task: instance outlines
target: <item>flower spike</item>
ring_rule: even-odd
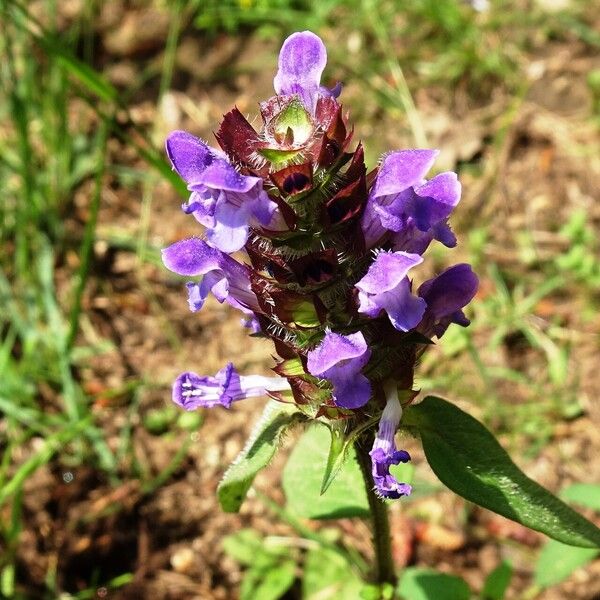
[[[410,460],[408,453],[395,447],[394,438],[403,411],[397,394],[410,394],[416,362],[434,336],[440,338],[451,324],[468,325],[463,309],[477,291],[477,278],[468,264],[456,265],[416,287],[425,251],[436,240],[450,249],[458,242],[448,223],[461,198],[461,186],[455,173],[445,171],[427,179],[439,152],[433,149],[404,149],[386,153],[375,170],[367,168],[362,143],[352,146],[353,126],[338,100],[342,85],[327,90],[321,81],[328,60],[324,42],[310,30],[292,34],[283,42],[274,79],[275,94],[258,104],[258,121],[234,108],[226,112],[216,134],[219,151],[187,132],[174,131],[165,142],[168,158],[190,192],[182,208],[203,226],[199,237],[177,241],[163,250],[163,261],[168,269],[189,279],[186,283],[190,310],[199,311],[209,295],[240,310],[248,333],[272,340],[278,357],[274,369],[279,379],[239,375],[230,364],[211,378],[188,371],[177,378],[172,399],[186,410],[221,405],[226,407],[243,398],[267,394],[281,402],[294,402],[307,419],[339,420],[347,433],[370,425],[369,419],[380,416],[378,432],[370,454],[377,493],[388,499],[410,494],[410,486],[394,479],[389,467]],[[387,401],[382,412],[381,396]]]

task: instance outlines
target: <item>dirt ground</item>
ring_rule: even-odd
[[[90,324],[79,342],[90,342],[90,336],[110,340],[112,348],[89,361],[77,374],[94,400],[94,411],[111,447],[117,447],[123,423],[130,421],[137,460],[145,473],[160,474],[189,437],[190,445],[184,460],[166,482],[149,492],[127,476],[133,465],[123,464],[123,481],[111,481],[87,465],[70,466],[60,459],[36,471],[27,483],[23,500],[27,527],[22,533],[17,577],[31,598],[41,597],[46,574],[53,565],[63,590],[73,593],[88,586],[99,568],[105,581],[126,572],[134,573],[132,582],[113,592],[99,586],[95,596],[117,599],[235,599],[241,576],[240,567],[223,553],[220,543],[224,536],[247,526],[266,534],[295,535],[252,494],[239,515],[223,514],[217,506],[214,490],[226,466],[238,452],[264,401],[241,402],[229,411],[209,410],[199,431],[152,435],[142,424],[149,411],[169,404],[170,381],[185,368],[211,375],[231,359],[242,373],[268,373],[272,363],[269,343],[247,337],[235,313],[211,300],[199,314],[188,313],[183,287],[158,264],[138,261],[134,251],[115,242],[124,233],[132,239],[144,234],[156,248],[199,232],[196,223],[177,210],[182,200],[168,184],[151,175],[133,191],[112,174],[105,180],[94,255],[93,275],[86,290],[84,309]],[[504,266],[518,262],[513,237],[524,228],[534,229],[543,252],[559,253],[561,243],[554,234],[574,207],[584,207],[599,232],[598,180],[600,173],[599,153],[577,152],[577,148],[598,148],[589,119],[591,100],[585,82],[586,73],[600,62],[586,47],[571,40],[533,51],[526,70],[533,81],[524,97],[516,102],[498,90],[474,106],[459,88],[451,95],[436,89],[420,88],[415,98],[432,146],[441,148],[443,169],[478,160],[484,167],[481,179],[466,173],[463,179],[464,196],[455,225],[460,239],[475,218],[487,219],[493,232],[484,256]],[[256,114],[256,100],[270,96],[276,46],[250,36],[221,36],[210,42],[189,27],[180,41],[173,87],[157,109],[151,102],[156,90],[141,88],[130,105],[133,118],[159,140],[171,129],[184,128],[209,140],[222,114],[235,104],[245,113]],[[510,522],[466,505],[450,493],[441,493],[392,508],[397,564],[424,565],[463,576],[475,590],[481,588],[484,577],[505,557],[516,567],[509,598],[518,599],[530,583],[534,552],[544,538]],[[534,478],[554,491],[573,481],[599,482],[600,428],[598,353],[599,317],[585,323],[567,293],[535,309],[560,312],[567,328],[583,333],[573,355],[581,371],[583,414],[556,425],[551,441],[534,460],[526,459],[524,450],[514,458]],[[142,36],[144,15],[131,11],[99,23],[98,64],[116,86],[123,85],[136,70],[159,60],[166,24],[148,19],[159,31]],[[387,114],[356,108],[361,118],[355,128],[374,155],[383,150],[411,144]],[[600,600],[600,560],[538,598],[544,600]],[[87,211],[91,181],[78,190],[68,222],[76,246]],[[278,478],[285,451],[257,478],[257,487],[276,500],[283,501]],[[367,525],[359,520],[340,521],[344,539],[370,557]],[[147,169],[130,149],[114,138],[110,143],[110,164]],[[435,480],[415,442],[407,442],[420,478]],[[359,83],[348,81],[343,97],[348,109],[361,103]],[[57,285],[68,282],[72,274],[69,253],[57,272]],[[520,370],[534,376],[539,363],[525,351]],[[128,381],[146,382],[135,399],[127,389]],[[71,108],[81,119],[86,110],[74,101]],[[498,364],[508,363],[505,355],[489,357]],[[482,294],[491,288],[483,275]],[[510,122],[506,123],[507,108],[513,103]],[[115,398],[105,392],[123,388]],[[220,77],[224,66],[234,75]],[[493,137],[504,126],[504,136]]]

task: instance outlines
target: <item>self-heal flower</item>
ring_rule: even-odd
[[[289,389],[289,385],[285,379],[278,377],[267,377],[255,375],[249,376],[240,376],[231,362],[213,376],[200,376],[193,372],[182,373],[173,383],[172,398],[174,403],[189,411],[199,408],[209,408],[219,405],[229,408],[233,402],[246,398],[264,396],[271,392],[281,391]]]
[[[476,275],[468,264],[462,263],[449,268],[444,271],[437,276],[423,283],[418,290],[418,295],[425,300],[427,307],[423,321],[419,328],[424,330],[425,335],[435,335],[439,338],[444,334],[450,323],[455,323],[465,327],[471,323],[462,310],[473,298],[477,292],[479,281]]]
[[[221,151],[180,130],[170,135],[165,146],[170,160],[191,194],[182,208],[206,227],[205,239],[180,240],[163,251],[164,265],[187,279],[189,309],[200,310],[209,294],[241,310],[243,326],[274,342],[279,379],[240,376],[230,364],[211,378],[187,371],[176,380],[172,399],[186,410],[219,405],[228,407],[239,399],[267,394],[277,401],[290,402],[308,419],[341,420],[347,435],[373,427],[368,419],[380,414],[382,391],[387,400],[370,454],[375,490],[383,498],[397,498],[410,493],[410,486],[397,480],[389,470],[411,457],[395,447],[394,438],[402,413],[401,402],[417,394],[412,392],[416,362],[427,347],[427,340],[443,334],[450,323],[469,324],[462,310],[477,290],[477,279],[468,265],[457,265],[413,290],[413,268],[423,262],[424,252],[434,239],[451,248],[457,241],[447,222],[462,192],[456,173],[444,172],[427,179],[439,151],[428,149],[408,149],[385,153],[375,171],[368,171],[362,144],[352,145],[354,127],[337,99],[341,85],[329,90],[320,84],[328,60],[324,43],[312,31],[293,33],[283,43],[274,80],[275,94],[258,104],[258,119],[245,116],[237,107],[227,111],[215,133]],[[230,256],[243,249],[245,256]]]
[[[333,385],[333,400],[337,406],[350,409],[359,408],[367,403],[371,395],[371,386],[368,379],[360,372],[371,356],[371,352],[362,333],[358,332],[347,336],[328,331],[320,344],[313,350],[308,353],[307,370],[313,375],[327,380]]]
[[[396,499],[410,494],[413,488],[408,484],[399,482],[390,472],[390,466],[410,461],[410,455],[405,450],[398,450],[395,444],[395,434],[402,416],[402,409],[395,384],[389,383],[385,386],[386,398],[386,405],[382,413],[377,434],[370,454],[372,462],[372,472],[376,493],[383,498]]]
[[[402,217],[395,209],[399,194],[422,182],[424,177],[432,166],[438,153],[437,150],[416,149],[391,152],[384,156],[374,184],[371,190],[361,224],[367,247],[373,246],[389,231],[400,231],[404,225]]]
[[[362,226],[367,248],[376,244],[391,231],[390,241],[395,250],[402,250],[422,254],[432,240],[436,239],[448,247],[453,247],[456,243],[456,239],[446,222],[453,209],[460,200],[461,188],[455,173],[451,172],[442,173],[427,181],[423,178],[433,164],[439,151],[433,150],[405,150],[391,153],[385,156],[370,194],[362,221]]]
[[[242,175],[233,167],[221,153],[207,146],[203,141],[184,131],[175,131],[168,136],[166,143],[167,154],[175,170],[187,184],[191,194],[188,204],[183,206],[186,212],[193,213],[197,220],[207,227],[207,240],[210,245],[225,252],[233,252],[241,249],[248,239],[250,226],[274,226],[273,220],[277,221],[276,206],[263,189],[262,178]]]
[[[187,276],[204,276],[199,283],[193,282],[187,282],[189,308],[194,312],[201,309],[210,291],[220,303],[225,301],[249,316],[253,316],[253,311],[259,310],[258,301],[250,286],[250,273],[248,268],[221,251],[211,247],[204,241],[198,238],[191,238],[177,242],[162,250],[162,261],[168,269],[180,275]]]
[[[426,302],[421,298],[412,295],[410,281],[407,276],[410,269],[424,261],[420,255],[403,252],[379,252],[365,275],[356,285],[359,292],[359,312],[376,319],[382,311],[386,311],[393,327],[400,331],[407,331],[413,328],[420,322],[425,310]]]

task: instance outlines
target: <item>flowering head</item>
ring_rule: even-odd
[[[382,416],[371,454],[374,485],[381,497],[396,498],[410,493],[410,486],[397,481],[390,472],[390,466],[409,460],[408,453],[397,449],[393,440],[403,413],[397,390],[410,399],[415,362],[426,347],[426,338],[440,337],[451,323],[469,324],[462,310],[477,291],[477,278],[468,265],[457,265],[416,287],[426,248],[436,240],[451,248],[457,241],[447,222],[460,199],[461,188],[455,173],[446,172],[427,179],[438,152],[426,149],[394,151],[384,156],[378,168],[368,175],[361,143],[350,149],[351,132],[338,99],[342,86],[324,87],[321,82],[327,59],[324,43],[310,31],[291,35],[283,44],[274,81],[275,95],[260,104],[261,128],[257,131],[236,107],[225,115],[216,135],[220,151],[184,131],[172,132],[167,141],[167,153],[175,169],[186,183],[191,194],[183,208],[205,227],[205,237],[179,241],[162,251],[166,267],[187,278],[190,309],[199,310],[209,294],[241,310],[252,331],[271,339],[280,358],[274,370],[279,377],[259,379],[238,375],[230,364],[212,378],[185,372],[175,381],[173,401],[188,410],[220,404],[227,407],[239,399],[264,394],[293,403],[309,418],[340,420],[348,431],[365,424],[375,413]],[[229,256],[242,250],[247,258]]]

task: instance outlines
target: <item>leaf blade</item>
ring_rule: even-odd
[[[397,591],[400,597],[404,600],[469,600],[471,597],[471,592],[467,584],[462,578],[435,571],[427,568],[409,567],[403,571],[402,575],[398,584]]]
[[[275,453],[282,437],[288,428],[303,418],[294,406],[272,400],[266,405],[261,417],[255,426],[251,435],[241,452],[227,470],[217,488],[217,496],[222,508],[225,512],[237,512],[240,508],[253,481],[258,472],[268,465]]]
[[[570,546],[554,540],[549,540],[547,544],[543,547],[536,563],[534,574],[534,580],[535,584],[543,588],[549,587],[557,584],[565,580],[577,569],[584,566],[590,562],[598,555],[599,551],[592,548],[585,548]]]
[[[298,516],[314,519],[322,519],[361,516],[369,516],[369,507],[360,470],[354,456],[354,450],[349,448],[348,458],[341,468],[332,484],[324,495],[320,493],[323,473],[327,463],[330,439],[328,427],[316,424],[307,429],[292,451],[283,472],[282,483],[288,508]]]
[[[515,464],[490,432],[474,418],[445,400],[431,396],[406,410],[404,424],[417,429],[420,434],[427,460],[440,481],[463,498],[569,545],[592,548],[600,547],[600,530],[548,491],[525,475]]]

